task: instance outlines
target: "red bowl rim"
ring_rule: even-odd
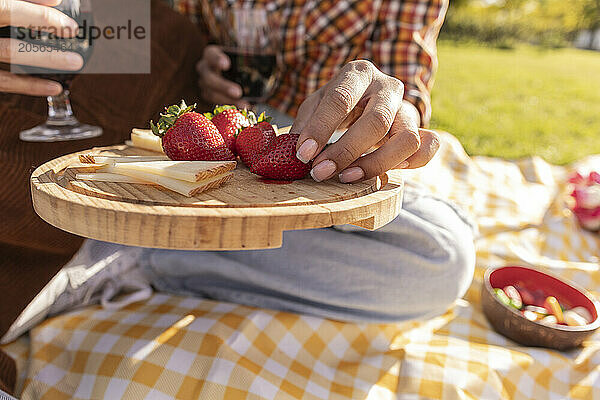
[[[600,325],[600,302],[593,297],[586,289],[573,282],[562,278],[553,273],[541,270],[541,269],[533,267],[520,265],[505,265],[507,266],[491,267],[487,268],[484,275],[484,283],[486,290],[491,293],[494,300],[512,312],[520,317],[525,321],[536,324],[540,326],[563,331],[572,332],[589,331],[596,330]],[[539,322],[526,319],[519,311],[503,303],[496,297],[490,282],[490,275],[497,270],[511,267],[517,267],[531,270],[554,278],[576,290],[588,298],[595,308],[597,317],[596,319],[589,324],[583,326],[551,325],[543,324]]]

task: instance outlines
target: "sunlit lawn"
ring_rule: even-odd
[[[503,50],[442,42],[439,45],[439,69],[433,93],[433,127],[451,132],[458,137],[470,154],[515,158],[531,155],[538,155],[553,163],[565,164],[589,154],[600,153],[600,53],[573,49],[547,50],[525,47],[514,50]]]

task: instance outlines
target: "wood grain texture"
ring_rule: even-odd
[[[121,145],[89,150],[60,157],[37,168],[31,176],[32,199],[35,211],[47,222],[63,230],[89,238],[130,245],[171,249],[228,250],[275,248],[282,246],[282,231],[328,227],[333,225],[350,223],[370,229],[377,229],[394,219],[401,209],[403,184],[399,172],[393,171],[383,178],[375,178],[359,184],[346,185],[333,180],[321,184],[308,179],[286,184],[266,184],[240,163],[234,173],[234,177],[225,185],[190,198],[156,186],[135,184],[80,181],[74,177],[80,171],[77,167],[79,154],[85,153],[121,155],[150,155],[154,153]]]

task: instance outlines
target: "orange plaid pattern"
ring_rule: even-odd
[[[282,41],[281,55],[283,62],[281,83],[268,103],[273,106],[294,116],[299,106],[306,97],[330,80],[343,65],[355,59],[369,59],[385,73],[400,79],[405,85],[405,99],[414,104],[420,112],[423,125],[427,125],[431,115],[430,91],[432,87],[434,73],[437,67],[436,40],[448,6],[448,0],[392,0],[300,1],[236,0],[228,3],[251,7],[256,4],[266,8],[269,13],[278,19]],[[174,0],[174,9],[201,23],[197,0]]]

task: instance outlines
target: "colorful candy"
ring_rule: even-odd
[[[532,311],[526,310],[523,311],[523,316],[527,319],[531,321],[535,321],[539,319],[539,315],[536,313]]]
[[[543,316],[547,315],[548,314],[548,310],[545,309],[545,308],[532,305],[527,305],[526,307],[525,305],[525,310],[534,312],[535,313],[540,314]]]
[[[503,290],[510,300],[510,305],[517,309],[521,309],[523,305],[523,302],[519,293],[515,287],[513,286],[506,286]]]
[[[494,290],[496,295],[501,302],[508,306],[510,306],[510,299],[502,289],[498,288],[497,288],[495,289]]]
[[[564,319],[566,324],[570,326],[583,326],[587,324],[588,324],[587,320],[583,317],[577,313],[571,310],[568,310],[564,312]]]
[[[585,319],[588,324],[592,322],[593,318],[590,312],[585,308],[581,306],[579,306],[572,309],[570,310],[576,313]]]
[[[548,325],[556,325],[558,322],[557,318],[553,315],[547,315],[547,316],[541,319],[540,322],[540,323]]]
[[[499,301],[508,306],[520,311],[525,318],[531,321],[536,321],[548,325],[556,325],[581,326],[586,325],[592,322],[593,318],[589,310],[584,307],[580,306],[570,309],[561,304],[554,296],[547,296],[539,289],[533,292],[522,287],[519,281],[515,286],[509,285],[501,289],[495,287],[494,292]],[[539,306],[533,304],[543,304],[543,307]]]
[[[560,323],[564,323],[564,319],[563,312],[561,306],[556,298],[552,296],[548,296],[545,301],[544,304],[544,308],[545,308],[551,312],[556,318],[559,324]]]

